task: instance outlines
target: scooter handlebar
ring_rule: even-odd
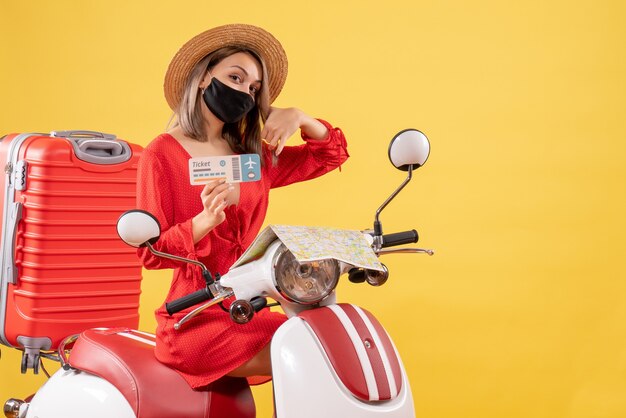
[[[213,298],[212,294],[208,288],[204,288],[195,292],[182,297],[171,302],[166,303],[166,310],[170,316],[187,308],[205,301]]]
[[[418,242],[419,237],[417,232],[414,228],[413,230],[389,234],[385,234],[381,237],[383,237],[382,248],[401,245],[406,244],[414,243]]]

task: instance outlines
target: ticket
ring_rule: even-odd
[[[257,181],[261,179],[260,158],[258,154],[245,154],[241,155],[236,155],[209,157],[197,157],[189,159],[189,167],[190,181],[192,185],[202,185],[214,180],[224,179],[229,183]]]

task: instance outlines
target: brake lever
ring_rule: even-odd
[[[430,256],[434,255],[435,251],[431,249],[411,248],[398,248],[394,249],[383,249],[375,250],[376,255],[381,255],[397,253],[422,253],[427,254]]]
[[[196,308],[183,317],[181,320],[174,324],[174,329],[178,330],[187,322],[209,307],[217,304],[234,295],[234,293],[231,289],[227,291],[224,291],[214,296],[214,298],[202,305]]]

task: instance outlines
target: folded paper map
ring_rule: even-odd
[[[299,262],[305,262],[326,259],[335,259],[362,268],[383,271],[383,267],[362,232],[358,231],[320,227],[277,225],[270,225],[261,232],[250,246],[231,268],[234,268],[261,257],[272,242],[279,238]]]

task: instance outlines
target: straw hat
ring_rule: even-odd
[[[258,54],[265,62],[268,74],[264,76],[264,82],[268,83],[270,103],[274,101],[279,94],[285,82],[287,74],[287,56],[279,41],[272,35],[263,29],[252,25],[242,24],[230,24],[210,29],[194,37],[182,46],[170,63],[165,76],[164,85],[165,97],[171,109],[176,110],[182,98],[185,84],[194,66],[202,59],[210,53],[225,46],[237,46],[247,48]]]

